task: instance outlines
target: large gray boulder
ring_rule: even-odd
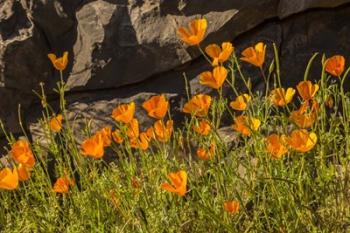
[[[69,53],[69,65],[65,73],[65,78],[68,84],[67,98],[72,107],[72,112],[78,114],[85,111],[94,116],[105,119],[102,114],[109,117],[111,106],[137,96],[148,96],[139,93],[169,93],[179,108],[184,94],[183,71],[190,78],[193,92],[202,90],[194,78],[208,66],[200,56],[198,49],[186,46],[176,37],[176,29],[180,26],[187,25],[191,19],[203,16],[208,19],[209,23],[206,39],[201,46],[214,42],[233,41],[239,51],[243,48],[261,40],[269,43],[276,42],[280,49],[284,75],[284,79],[294,83],[300,80],[306,62],[313,52],[322,51],[333,53],[350,51],[347,41],[350,35],[350,28],[343,22],[349,22],[350,7],[346,4],[349,0],[302,0],[298,1],[280,0],[221,0],[209,1],[187,0],[96,0],[90,1],[70,0],[0,0],[0,117],[11,132],[20,132],[17,115],[18,104],[20,104],[26,126],[39,115],[40,103],[31,90],[38,90],[40,81],[44,83],[45,90],[53,104],[57,101],[57,96],[52,90],[60,78],[46,57],[49,52],[60,54],[67,49]],[[250,73],[257,88],[263,83],[254,73]],[[108,108],[92,108],[101,104],[109,104]],[[271,46],[267,57],[271,58]]]

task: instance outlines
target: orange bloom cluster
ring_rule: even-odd
[[[180,27],[177,31],[178,34],[181,40],[187,44],[191,46],[195,45],[199,45],[199,44],[204,38],[206,32],[207,26],[207,20],[205,19],[196,19],[192,21],[191,21],[188,28],[182,27]]]
[[[214,68],[212,72],[208,71],[204,72],[200,74],[200,84],[210,87],[214,89],[220,89],[226,79],[228,73],[225,67],[221,66],[218,66]]]
[[[171,184],[165,182],[161,184],[161,188],[169,192],[175,193],[181,197],[185,195],[187,191],[187,175],[186,171],[180,170],[180,171],[168,174],[168,177],[171,182]]]
[[[194,115],[198,117],[205,117],[208,113],[212,99],[211,100],[211,96],[203,94],[199,94],[194,96],[184,105],[182,112],[188,113]]]
[[[71,186],[75,185],[75,182],[67,176],[62,176],[57,179],[53,187],[53,192],[58,193],[68,193]]]
[[[283,88],[277,88],[271,91],[271,93],[270,98],[272,103],[277,106],[284,106],[288,104],[292,101],[293,98],[295,93],[295,89],[291,88],[288,88],[287,91]]]
[[[261,122],[259,119],[251,117],[247,117],[242,115],[241,116],[235,117],[233,126],[233,129],[245,136],[247,136],[251,135],[251,130],[256,131],[259,129]]]
[[[234,49],[231,43],[229,42],[223,42],[221,46],[221,48],[216,44],[211,44],[206,47],[205,51],[208,55],[209,57],[213,59],[212,64],[214,66],[218,66],[218,65],[223,63],[229,59],[234,50]]]
[[[204,148],[198,148],[196,153],[199,158],[203,160],[207,160],[212,159],[215,154],[216,146],[216,144],[212,142],[209,147],[208,149]]]
[[[52,63],[52,64],[54,67],[56,69],[60,71],[66,70],[65,69],[68,63],[68,53],[69,52],[65,51],[62,57],[56,57],[56,55],[52,53],[48,54],[48,57]]]
[[[242,52],[242,57],[240,58],[241,60],[249,63],[260,68],[262,68],[263,64],[265,60],[266,45],[264,43],[260,42],[253,47],[250,47],[246,49]]]
[[[230,107],[235,110],[239,111],[243,111],[246,110],[251,99],[251,95],[250,97],[248,94],[245,94],[237,96],[235,100],[230,102]]]
[[[62,128],[62,122],[63,118],[62,114],[58,114],[57,116],[51,118],[49,122],[50,129],[54,132],[60,132]]]
[[[199,125],[193,125],[192,129],[197,133],[204,136],[210,135],[209,134],[211,130],[211,127],[209,122],[206,120],[202,119],[198,124]]]
[[[340,77],[344,70],[345,64],[345,59],[343,56],[339,55],[336,55],[329,58],[325,61],[325,71],[334,76],[339,77]]]
[[[234,214],[239,212],[240,208],[240,203],[237,201],[225,201],[224,203],[224,207],[225,211],[226,211],[231,214]]]

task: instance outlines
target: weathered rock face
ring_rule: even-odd
[[[191,19],[203,16],[209,20],[207,36],[202,46],[214,42],[233,41],[238,51],[247,46],[261,40],[268,43],[275,42],[280,50],[283,68],[282,73],[287,84],[293,84],[300,79],[308,58],[316,51],[323,51],[330,55],[350,51],[347,41],[350,35],[350,26],[346,24],[350,19],[350,6],[346,5],[350,0],[301,0],[297,1],[283,0],[231,0],[202,1],[190,0],[94,0],[89,1],[73,0],[0,0],[0,117],[12,132],[19,132],[17,112],[18,104],[21,104],[25,122],[31,122],[38,116],[39,102],[31,90],[38,90],[40,81],[45,83],[45,90],[53,104],[58,98],[52,90],[59,78],[47,58],[47,53],[53,52],[59,55],[65,50],[69,51],[69,62],[65,75],[69,90],[67,96],[73,112],[80,113],[105,120],[104,116],[109,116],[112,106],[129,98],[145,98],[146,94],[139,93],[169,93],[174,103],[180,106],[184,92],[183,71],[190,80],[192,93],[201,90],[195,78],[197,74],[208,67],[196,48],[188,48],[179,41],[176,35],[176,28],[187,24]],[[252,71],[253,84],[258,88],[262,83],[260,78]]]

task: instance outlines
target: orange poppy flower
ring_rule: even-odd
[[[284,88],[277,88],[271,91],[271,93],[270,98],[273,104],[277,106],[284,106],[291,102],[293,98],[295,93],[295,89],[291,88],[288,88],[286,92]]]
[[[266,139],[266,148],[269,154],[270,153],[274,159],[281,159],[285,153],[286,154],[288,151],[288,150],[286,146],[286,136],[284,135],[278,136],[280,135],[274,134],[270,134]]]
[[[16,168],[12,170],[11,169],[6,167],[7,168],[3,168],[0,172],[0,189],[12,190],[17,188],[18,184],[18,175],[17,170]]]
[[[35,159],[31,149],[28,141],[26,140],[21,139],[19,140],[11,146],[11,151],[12,157],[15,161],[24,165],[31,168],[33,167],[35,163]]]
[[[62,114],[58,114],[58,115],[52,118],[51,119],[49,123],[50,129],[54,132],[59,132],[61,130],[62,126],[62,122],[63,118]]]
[[[127,132],[126,130],[126,135],[127,135],[129,139],[134,138],[138,138],[139,136],[139,124],[137,119],[135,118],[133,119],[132,119],[128,125]]]
[[[111,127],[105,127],[95,133],[95,135],[100,135],[102,139],[103,143],[103,146],[106,147],[111,145],[112,141],[112,131]]]
[[[187,190],[186,185],[187,187],[187,174],[185,171],[181,170],[180,171],[173,173],[168,174],[168,177],[172,184],[171,186],[169,183],[163,183],[161,184],[161,188],[165,190],[170,192],[175,193],[180,196],[184,196],[186,194]]]
[[[207,20],[203,18],[204,19],[196,19],[191,21],[189,25],[189,28],[181,27],[177,30],[177,33],[181,40],[190,46],[197,45],[203,40],[206,32],[207,24]]]
[[[112,133],[112,137],[115,142],[119,144],[121,144],[123,141],[123,139],[120,133],[120,130],[116,130]]]
[[[339,77],[340,77],[344,70],[345,64],[345,59],[343,56],[339,55],[336,55],[329,58],[325,61],[325,71],[334,76]]]
[[[223,84],[226,79],[228,73],[225,67],[221,66],[218,66],[213,69],[213,72],[207,71],[200,74],[200,84],[206,86],[216,89],[219,89]]]
[[[150,138],[155,138],[155,135],[153,126],[151,127],[149,127],[146,131],[146,135]]]
[[[161,119],[164,118],[168,110],[169,104],[164,95],[159,95],[161,96],[154,96],[152,97],[148,100],[143,103],[142,106],[148,113],[149,116],[157,119]]]
[[[222,63],[228,60],[234,50],[234,49],[231,43],[229,42],[224,42],[223,44],[222,42],[221,48],[216,44],[211,44],[206,47],[205,51],[213,60],[212,64],[213,66],[217,66],[220,63]]]
[[[250,47],[246,49],[242,52],[242,56],[244,56],[240,58],[241,60],[249,63],[255,66],[262,68],[263,64],[265,60],[265,56],[266,46],[264,43],[260,42],[253,47]]]
[[[203,147],[199,148],[198,148],[196,153],[199,158],[203,160],[207,160],[212,159],[215,154],[216,146],[214,143],[211,143],[209,147],[209,149],[201,148]]]
[[[252,117],[249,118],[245,116],[241,115],[242,116],[235,117],[234,122],[233,129],[242,134],[245,136],[249,136],[251,134],[251,130],[256,131],[257,131],[260,126],[261,123],[260,120]]]
[[[307,101],[313,98],[317,92],[319,88],[320,87],[316,84],[312,84],[312,82],[310,81],[302,81],[297,85],[297,89],[299,94],[303,99],[305,101]]]
[[[112,117],[115,121],[124,123],[126,124],[131,122],[134,117],[135,109],[135,104],[136,103],[132,102],[128,104],[122,104],[115,108],[112,112]]]
[[[81,151],[82,155],[87,156],[89,156],[95,159],[97,159],[101,158],[104,154],[104,146],[102,137],[99,133],[98,135],[95,135],[83,141],[81,145]]]
[[[156,139],[161,142],[167,142],[170,138],[172,134],[173,130],[173,122],[172,120],[168,120],[164,125],[164,122],[161,120],[159,120],[154,123],[153,128]]]
[[[150,139],[145,132],[141,132],[139,138],[131,138],[130,141],[130,146],[133,148],[138,148],[142,150],[147,150],[149,146]]]
[[[292,111],[290,116],[289,119],[293,121],[298,127],[303,128],[308,128],[312,126],[316,120],[317,118],[318,109],[319,109],[318,105],[316,101],[313,101],[313,103],[310,111],[308,113],[307,110],[309,105],[309,101],[305,101],[298,110],[294,111]]]
[[[71,185],[72,187],[75,184],[73,180],[66,176],[62,176],[64,177],[59,177],[56,181],[53,187],[53,192],[58,193],[68,193]]]
[[[229,212],[227,213],[233,214],[237,213],[240,209],[240,203],[237,201],[225,201],[224,203],[224,207],[225,211]]]
[[[317,135],[314,133],[313,132],[309,133],[307,130],[303,129],[297,129],[299,130],[294,130],[288,138],[287,141],[290,146],[295,150],[299,152],[307,152],[311,150],[315,145],[317,142]]]
[[[199,117],[203,117],[207,115],[211,102],[211,97],[208,95],[203,94],[200,94],[193,96],[190,101],[185,104],[182,111],[186,113],[189,113]]]
[[[208,121],[203,119],[204,120],[202,120],[197,124],[199,125],[193,125],[192,129],[197,133],[202,135],[205,136],[209,135],[210,131],[211,131],[211,127],[209,122]]]
[[[58,59],[55,54],[52,53],[48,54],[48,57],[52,63],[55,69],[56,69],[60,71],[66,70],[65,69],[68,63],[68,53],[69,52],[65,51],[62,57],[58,57]]]
[[[17,168],[18,177],[19,181],[25,181],[29,179],[30,177],[30,173],[29,168],[23,165],[24,164],[19,164],[19,166]]]
[[[248,103],[250,102],[251,98],[248,94],[242,94],[244,95],[237,96],[235,100],[231,102],[230,103],[230,107],[235,110],[239,111],[243,111],[247,109]]]

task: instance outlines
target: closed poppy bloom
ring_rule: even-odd
[[[204,120],[202,120],[197,124],[199,125],[193,125],[192,129],[197,133],[202,135],[205,136],[209,135],[210,131],[211,131],[211,127],[208,121],[203,119]]]
[[[97,159],[101,158],[104,154],[104,147],[103,140],[101,135],[95,135],[83,141],[81,145],[81,151],[82,155],[91,157],[95,159]]]
[[[329,108],[333,108],[334,106],[334,98],[332,96],[328,96],[325,102],[325,105]]]
[[[284,135],[270,134],[266,139],[266,148],[268,152],[269,153],[270,153],[274,159],[281,159],[288,151],[288,150],[286,146],[286,136]]]
[[[102,139],[103,143],[103,146],[106,147],[111,145],[112,141],[112,131],[111,127],[105,127],[95,133],[95,135],[100,135]]]
[[[119,144],[121,144],[123,141],[123,139],[121,135],[119,130],[115,130],[112,134],[112,137],[115,142]]]
[[[18,177],[19,181],[25,181],[29,179],[30,177],[30,168],[27,167],[21,164],[19,164],[19,166],[17,168]]]
[[[68,53],[69,52],[65,51],[62,57],[58,57],[58,59],[55,54],[52,53],[48,54],[48,57],[52,63],[55,69],[56,69],[60,71],[66,70],[65,69],[68,63]]]
[[[237,201],[225,201],[224,203],[224,207],[225,211],[229,212],[227,213],[233,214],[237,213],[240,209],[240,203]]]
[[[197,45],[203,40],[206,32],[207,24],[207,20],[203,18],[204,19],[196,19],[191,21],[189,25],[189,28],[181,27],[177,30],[177,33],[181,40],[190,46]]]
[[[112,117],[115,121],[124,123],[126,124],[131,122],[134,117],[135,109],[135,104],[136,103],[132,102],[128,104],[122,104],[115,108],[112,112]]]
[[[138,138],[139,136],[139,123],[137,119],[135,118],[130,121],[130,122],[127,126],[126,134],[130,140],[130,138]]]
[[[244,95],[237,96],[235,100],[231,102],[230,103],[230,107],[235,110],[239,111],[243,111],[247,109],[248,103],[250,102],[251,98],[248,94],[242,94]]]
[[[131,138],[130,141],[130,146],[133,148],[137,148],[143,150],[147,150],[149,146],[150,139],[145,132],[141,132],[139,138]]]
[[[197,149],[197,152],[196,153],[199,158],[203,160],[208,160],[213,158],[215,154],[216,146],[214,143],[211,143],[208,149],[202,147]]]
[[[164,122],[161,120],[159,120],[154,123],[153,128],[156,139],[161,142],[167,142],[170,138],[172,134],[173,130],[173,122],[172,120],[168,120],[164,125]]]
[[[211,102],[211,97],[208,95],[203,94],[199,94],[194,96],[193,96],[190,101],[185,104],[182,111],[186,113],[189,113],[199,117],[205,117],[207,114],[208,113]]]
[[[62,126],[62,121],[63,117],[62,114],[58,114],[58,115],[52,118],[51,119],[49,123],[50,129],[54,132],[59,132],[61,130]]]
[[[18,184],[18,175],[17,170],[16,168],[12,170],[11,169],[6,167],[7,168],[3,168],[0,172],[0,189],[12,190],[17,188]]]
[[[146,133],[147,137],[152,138],[150,139],[155,138],[155,135],[153,125],[152,127],[149,127],[146,131]]]
[[[313,101],[313,104],[310,111],[308,111],[309,102],[307,101],[305,101],[298,110],[294,111],[291,112],[289,119],[295,123],[298,127],[303,128],[309,128],[313,125],[317,118],[318,109],[319,109],[318,105],[316,101]]]
[[[315,133],[311,132],[309,133],[307,130],[303,129],[299,129],[292,131],[291,135],[288,137],[287,141],[290,146],[295,150],[299,152],[307,152],[311,150],[315,145],[317,142],[317,136]]]
[[[270,98],[273,104],[277,106],[284,106],[291,102],[293,98],[295,93],[295,89],[291,88],[288,88],[287,91],[283,88],[277,88],[271,91],[271,93]]]
[[[207,71],[200,74],[200,84],[206,86],[216,89],[219,89],[223,84],[226,79],[228,73],[225,67],[221,66],[218,66],[213,69],[213,72]]]
[[[311,100],[315,95],[317,92],[319,88],[320,87],[316,84],[314,84],[310,81],[302,81],[297,85],[297,89],[299,94],[303,99],[305,101]]]
[[[187,174],[185,171],[181,170],[180,171],[173,173],[168,174],[168,177],[171,182],[171,184],[167,183],[163,183],[161,184],[161,188],[165,190],[170,192],[175,193],[180,196],[184,196],[186,194],[187,190]]]
[[[229,42],[224,42],[223,44],[222,42],[221,48],[216,44],[211,44],[206,47],[205,51],[208,55],[210,57],[213,59],[212,65],[215,66],[216,66],[220,63],[222,63],[228,60],[234,50],[234,49],[231,43]]]
[[[73,181],[68,177],[66,176],[62,176],[64,177],[59,177],[56,181],[53,187],[53,192],[58,193],[68,193],[70,188],[70,186],[72,186],[74,185],[74,181]]]
[[[345,59],[343,56],[339,55],[336,55],[329,58],[325,61],[325,71],[334,76],[339,77],[340,77],[344,70],[345,64]]]
[[[26,140],[21,139],[19,140],[11,146],[11,153],[12,157],[15,161],[24,165],[31,168],[32,167],[33,167],[35,163],[35,159],[31,149],[28,141]]]
[[[169,104],[164,95],[160,95],[158,96],[154,96],[152,97],[148,100],[143,103],[142,106],[147,112],[149,116],[154,118],[156,119],[160,119],[164,118],[168,110]]]
[[[264,43],[260,42],[253,47],[250,47],[246,49],[242,52],[242,56],[244,56],[240,58],[241,60],[249,63],[255,66],[262,68],[263,64],[265,60],[265,56],[266,46]]]
[[[233,129],[242,134],[245,136],[249,136],[251,134],[251,130],[255,131],[259,128],[261,123],[260,120],[252,117],[249,118],[245,116],[241,115],[242,116],[235,117],[234,122]]]

